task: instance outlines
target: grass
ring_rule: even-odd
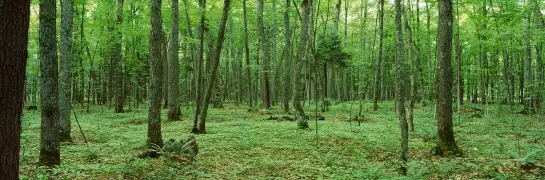
[[[276,179],[487,179],[539,179],[545,177],[545,120],[543,116],[527,116],[510,113],[509,107],[493,105],[487,107],[479,105],[466,105],[460,121],[454,120],[457,144],[464,152],[464,157],[440,158],[430,153],[435,144],[435,123],[433,106],[415,106],[415,132],[410,132],[409,149],[408,177],[399,176],[399,165],[400,139],[399,126],[390,102],[383,103],[379,112],[373,112],[370,104],[364,104],[365,121],[359,126],[350,126],[348,119],[357,112],[357,101],[331,105],[330,112],[324,113],[326,120],[318,122],[318,141],[316,141],[315,121],[309,122],[310,130],[298,130],[296,122],[265,120],[270,116],[260,112],[248,113],[246,107],[229,104],[223,109],[210,109],[207,124],[207,134],[197,136],[199,151],[197,162],[189,164],[172,161],[167,158],[153,159],[138,159],[137,155],[145,150],[147,130],[147,108],[133,109],[126,113],[114,114],[111,108],[99,106],[92,107],[90,114],[79,108],[75,110],[89,144],[85,144],[72,115],[72,144],[61,143],[61,166],[50,170],[35,165],[39,157],[40,112],[25,112],[23,122],[20,175],[24,179],[33,179],[46,177],[72,179]],[[162,138],[186,139],[192,126],[192,110],[183,108],[183,122],[170,122],[166,120],[167,109],[162,111]],[[480,118],[470,118],[475,112],[467,107],[476,107],[488,111]],[[276,105],[270,112],[276,114],[282,114]]]

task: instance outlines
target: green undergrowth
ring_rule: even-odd
[[[61,166],[50,170],[36,166],[39,154],[40,122],[40,112],[25,112],[23,120],[23,131],[21,141],[21,178],[32,179],[48,177],[70,179],[276,179],[484,179],[537,179],[545,177],[545,118],[541,116],[530,116],[511,113],[510,108],[506,106],[463,105],[460,121],[454,116],[454,128],[458,146],[464,153],[463,157],[440,158],[430,154],[436,142],[434,112],[433,105],[415,107],[415,132],[410,132],[409,147],[408,177],[399,176],[400,131],[398,121],[393,111],[393,104],[385,101],[377,112],[372,111],[372,103],[363,104],[363,120],[359,127],[356,122],[348,122],[358,111],[358,101],[331,105],[329,112],[322,113],[327,119],[317,123],[311,118],[309,130],[298,130],[295,121],[266,120],[272,115],[282,115],[281,107],[275,106],[269,111],[258,111],[249,113],[246,106],[236,107],[228,102],[223,109],[211,108],[207,125],[207,134],[196,136],[199,149],[197,161],[191,164],[174,161],[168,158],[150,159],[138,159],[137,155],[144,152],[147,132],[147,108],[132,109],[125,113],[114,114],[112,107],[92,106],[89,113],[80,108],[74,109],[89,144],[85,144],[72,114],[72,136],[74,143],[61,143]],[[191,133],[193,111],[184,107],[182,111],[183,121],[171,122],[166,120],[167,110],[162,111],[162,133],[164,139],[184,139]]]

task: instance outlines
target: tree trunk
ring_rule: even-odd
[[[417,98],[416,97],[418,87],[417,87],[415,79],[415,74],[416,74],[414,66],[413,53],[412,49],[413,43],[413,36],[411,27],[409,23],[409,16],[408,18],[409,13],[405,12],[404,11],[404,16],[405,26],[407,33],[407,47],[408,53],[407,53],[409,61],[410,71],[410,94],[408,111],[408,116],[409,116],[406,123],[407,123],[409,128],[413,133],[414,129],[414,105]],[[410,9],[410,3],[409,5],[409,11]],[[400,84],[397,84],[398,88]],[[401,98],[404,99],[404,97]]]
[[[0,26],[0,56],[0,107],[4,107],[0,113],[0,141],[2,145],[0,149],[0,174],[0,179],[19,179],[19,170],[21,127],[21,119],[23,104],[23,91],[25,84],[25,73],[28,55],[28,33],[30,18],[30,1],[17,1],[17,3],[7,3],[0,6],[0,16],[3,26]]]
[[[270,94],[269,79],[268,75],[269,63],[269,43],[266,36],[265,31],[265,29],[263,19],[263,11],[264,5],[263,0],[257,0],[257,26],[259,35],[260,47],[260,58],[263,62],[263,69],[262,76],[263,80],[262,80],[264,95],[264,99],[265,109],[269,109],[271,105],[270,100]]]
[[[207,89],[205,97],[199,119],[197,130],[197,134],[202,134],[206,133],[205,124],[208,109],[212,94],[213,89],[215,84],[218,79],[218,72],[220,60],[221,52],[225,34],[226,24],[230,8],[230,0],[225,0],[224,3],[223,12],[219,30],[218,33],[218,41],[214,50],[209,52],[213,53],[212,54],[211,62],[212,66],[210,78],[209,82],[207,85]]]
[[[40,0],[39,21],[39,34],[40,56],[40,75],[41,73],[40,84],[41,114],[41,125],[42,129],[41,134],[41,139],[39,164],[42,165],[52,167],[60,164],[59,126],[58,79],[58,65],[56,31],[56,2],[53,0]]]
[[[304,129],[308,128],[308,119],[305,114],[300,102],[303,98],[304,89],[303,91],[304,86],[302,82],[302,70],[304,62],[303,58],[306,51],[306,45],[308,37],[309,11],[311,2],[308,0],[303,0],[301,5],[303,12],[302,20],[301,25],[301,39],[299,43],[298,51],[296,57],[296,66],[294,69],[293,97],[293,108],[295,113],[298,120],[298,126],[300,129]]]
[[[396,13],[395,17],[396,27],[396,74],[396,99],[401,133],[402,137],[401,145],[401,155],[400,160],[403,162],[400,168],[401,174],[405,176],[407,173],[407,167],[406,167],[408,152],[408,126],[406,118],[404,103],[404,94],[405,94],[403,90],[405,86],[404,79],[405,74],[404,74],[403,39],[402,22],[401,18],[402,14],[402,9],[401,0],[395,0],[395,5]],[[414,78],[411,78],[411,84],[413,84]],[[411,40],[409,34],[409,40]],[[411,53],[409,49],[409,54]]]
[[[71,142],[71,125],[70,121],[71,101],[71,76],[72,46],[72,38],[73,16],[73,0],[63,0],[61,6],[61,23],[60,56],[60,71],[59,76],[60,86],[59,101],[60,137],[60,141]]]
[[[532,52],[530,42],[530,14],[532,14],[528,11],[529,12],[525,12],[523,33],[524,59],[524,97],[524,108],[523,113],[528,114],[533,114],[534,112],[533,101],[534,101],[532,84],[533,83],[532,76],[532,58],[531,56]],[[527,2],[528,6],[531,3]]]
[[[285,28],[284,26],[285,32],[285,43],[283,52],[284,66],[285,71],[282,73],[284,73],[283,92],[283,108],[284,112],[289,112],[289,101],[291,96],[290,90],[291,90],[290,86],[291,82],[291,69],[292,71],[291,65],[293,61],[291,59],[291,36],[292,32],[290,26],[290,17],[289,13],[290,9],[290,0],[285,0],[284,22]]]
[[[163,36],[162,29],[161,2],[163,0],[151,0],[151,14],[150,53],[150,65],[151,83],[150,102],[148,118],[148,137],[147,142],[148,146],[155,145],[162,147],[163,145],[163,141],[161,133],[161,117],[162,83],[163,79],[162,72],[163,63],[162,52],[162,44],[161,44]]]
[[[378,105],[378,100],[379,100],[382,89],[380,87],[382,71],[383,41],[384,36],[383,32],[384,20],[384,0],[379,0],[380,7],[379,12],[379,32],[380,36],[379,45],[378,62],[377,69],[377,73],[374,86],[374,95],[373,97],[374,111],[377,111],[379,106]]]
[[[179,9],[178,4],[178,0],[172,0],[172,12],[171,23],[172,29],[169,44],[170,42],[170,46],[169,56],[170,54],[169,63],[169,69],[168,73],[169,73],[168,83],[169,87],[168,89],[169,93],[168,92],[169,98],[169,104],[168,119],[174,121],[179,120],[180,118],[179,96],[180,92],[179,75],[179,52],[178,54],[179,46],[179,42],[178,38],[179,36],[179,17],[178,13]]]
[[[439,0],[438,3],[439,18],[437,40],[437,63],[435,83],[437,91],[436,94],[436,105],[437,135],[437,154],[441,156],[446,156],[457,155],[461,153],[458,148],[455,141],[453,129],[452,114],[452,82],[453,82],[451,61],[452,55],[452,22],[453,24],[452,4],[452,0]]]
[[[434,67],[431,66],[432,59],[431,54],[432,49],[431,40],[430,20],[431,18],[430,9],[428,1],[425,1],[427,16],[427,49],[428,49],[427,53],[427,57],[428,77],[428,98],[431,102],[434,93],[433,92],[434,88],[433,87],[432,74],[434,70]]]
[[[167,30],[164,30],[162,33],[162,46],[163,68],[162,66],[163,71],[162,76],[163,74],[162,94],[163,102],[163,108],[168,108],[168,104],[169,90],[168,92],[169,84],[168,86],[169,78],[169,74],[168,69],[169,71],[168,52],[168,44]]]
[[[255,97],[253,94],[253,90],[251,74],[250,60],[249,45],[248,30],[247,21],[246,0],[243,0],[244,21],[244,42],[246,69],[246,74],[248,83],[247,92],[248,90],[249,108],[252,109],[253,107],[253,98]],[[285,0],[288,1],[290,0]]]
[[[199,44],[199,52],[198,73],[197,88],[196,93],[197,91],[196,98],[196,107],[195,109],[193,126],[191,133],[198,133],[198,127],[197,129],[199,115],[201,107],[203,90],[202,91],[203,81],[203,73],[204,51],[204,44],[205,22],[205,15],[206,10],[205,8],[206,4],[206,0],[199,0],[199,6],[201,9],[201,17],[199,29],[198,34],[200,39]]]
[[[480,35],[480,45],[479,43],[480,48],[481,72],[480,76],[481,76],[480,90],[482,91],[480,92],[481,98],[481,103],[486,104],[488,103],[488,85],[489,81],[488,76],[489,76],[487,72],[488,70],[488,58],[486,44],[487,39],[485,35]],[[483,1],[482,9],[483,13],[483,22],[481,22],[481,31],[486,31],[487,25],[487,14],[486,1]]]
[[[115,78],[115,88],[116,94],[115,92],[116,102],[115,113],[121,113],[123,112],[124,102],[123,74],[122,59],[121,51],[122,51],[121,47],[122,35],[122,29],[121,31],[123,20],[123,0],[117,0],[117,17],[116,32],[117,32],[115,44],[115,70],[114,74]]]
[[[457,100],[457,110],[458,118],[460,118],[461,109],[461,105],[463,105],[464,90],[463,86],[462,65],[462,49],[460,39],[460,25],[459,21],[460,16],[459,11],[459,7],[460,5],[459,0],[457,0],[457,7],[456,12],[457,16],[456,17],[456,37],[455,41],[456,55],[456,74]]]

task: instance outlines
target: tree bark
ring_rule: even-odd
[[[247,19],[246,0],[243,0],[244,21],[244,42],[246,69],[246,73],[248,84],[248,88],[247,88],[249,100],[249,106],[251,110],[253,107],[253,100],[255,96],[253,94],[253,90],[251,74],[250,60],[249,45],[248,30]],[[285,0],[288,1],[290,0]]]
[[[162,58],[162,44],[161,44],[163,36],[162,30],[161,1],[163,0],[151,0],[151,18],[150,49],[150,65],[151,83],[150,102],[148,118],[148,137],[147,142],[148,146],[155,145],[162,147],[163,145],[163,141],[161,133],[161,117],[162,83],[163,80],[162,75],[162,65],[163,67]]]
[[[117,18],[116,29],[115,52],[115,70],[114,74],[115,82],[115,91],[116,102],[115,113],[121,113],[123,112],[124,102],[124,90],[123,86],[124,82],[123,80],[122,53],[121,45],[122,37],[122,29],[121,31],[123,20],[123,0],[117,0]]]
[[[396,13],[395,17],[396,27],[396,86],[396,98],[401,134],[402,138],[401,143],[401,154],[400,159],[402,164],[400,168],[401,174],[405,176],[407,173],[407,167],[406,167],[408,152],[408,126],[405,111],[404,98],[404,94],[405,94],[403,90],[405,86],[404,79],[404,65],[403,42],[402,17],[402,9],[401,0],[395,0],[395,5]],[[415,78],[411,78],[411,82],[413,82]]]
[[[270,89],[268,73],[269,65],[269,43],[266,36],[265,31],[265,29],[263,19],[263,11],[264,5],[263,0],[257,0],[257,27],[259,35],[260,47],[260,59],[262,59],[263,63],[262,81],[263,85],[264,99],[264,104],[266,109],[269,109],[271,105],[270,100]]]
[[[382,71],[383,41],[384,36],[383,32],[384,20],[384,0],[379,0],[380,7],[379,12],[379,34],[380,34],[378,59],[377,72],[377,73],[374,86],[374,91],[373,102],[374,106],[373,107],[374,111],[377,111],[379,106],[378,105],[378,100],[379,100],[382,89],[380,89],[380,86]]]
[[[452,4],[452,0],[439,0],[438,3],[439,18],[437,40],[437,64],[435,81],[436,97],[436,112],[437,128],[437,154],[441,156],[446,156],[457,155],[461,153],[458,148],[455,141],[453,129],[452,114],[452,82],[453,82],[451,61],[452,57],[452,27],[453,21]]]
[[[165,29],[162,33],[162,46],[163,68],[162,66],[163,74],[162,72],[163,77],[162,92],[163,104],[163,108],[168,108],[169,91],[168,90],[169,84],[168,86],[169,78],[169,68],[168,55],[169,57],[168,48],[167,30]]]
[[[61,6],[61,25],[60,54],[60,71],[59,75],[60,87],[59,100],[60,137],[60,141],[64,141],[71,142],[71,125],[70,121],[71,101],[71,78],[72,44],[73,11],[73,7],[74,3],[73,0],[63,0]]]
[[[19,170],[21,126],[21,119],[23,104],[23,91],[25,84],[25,74],[28,55],[28,34],[30,18],[30,1],[16,1],[4,4],[0,0],[0,22],[2,22],[0,27],[0,107],[4,107],[0,113],[0,179],[13,180],[19,179]]]
[[[41,134],[40,156],[39,163],[41,165],[52,167],[60,164],[59,128],[58,77],[58,65],[56,31],[56,2],[53,0],[40,0],[39,23],[40,66],[40,72],[41,76],[40,80],[41,118],[41,125],[42,129]]]
[[[201,17],[199,29],[198,34],[200,39],[199,44],[199,52],[198,73],[197,88],[196,93],[197,91],[196,98],[196,107],[195,109],[193,126],[191,133],[198,133],[198,123],[199,115],[201,107],[203,90],[202,91],[203,81],[203,74],[204,50],[204,44],[205,22],[205,15],[206,10],[205,8],[206,4],[206,0],[199,0],[199,5],[201,9]]]
[[[213,89],[215,84],[218,79],[218,72],[220,60],[221,52],[225,34],[226,25],[226,21],[227,21],[230,8],[230,0],[225,0],[224,3],[222,18],[220,24],[220,28],[218,32],[218,41],[216,45],[215,50],[211,51],[212,53],[211,63],[212,63],[210,79],[207,85],[207,89],[204,100],[202,109],[200,113],[199,121],[197,129],[197,134],[202,134],[206,133],[205,124],[206,120],[207,112],[211,98]]]
[[[302,82],[302,70],[304,62],[303,58],[306,51],[306,45],[308,37],[309,21],[309,16],[310,4],[309,0],[303,0],[301,5],[303,12],[302,20],[301,25],[301,38],[299,44],[298,51],[296,57],[296,66],[294,69],[293,97],[293,107],[296,117],[298,120],[298,126],[300,129],[304,129],[308,128],[308,119],[305,114],[300,102],[303,98],[304,89],[303,91],[304,86]]]
[[[534,102],[532,83],[533,83],[532,76],[532,52],[530,42],[530,17],[531,12],[525,12],[523,32],[524,59],[524,65],[523,63],[524,73],[524,96],[523,94],[524,100],[524,108],[523,113],[528,114],[534,114],[533,100]],[[531,3],[527,2],[527,6]]]
[[[409,61],[410,71],[410,92],[408,112],[408,116],[407,123],[410,130],[412,133],[414,130],[414,105],[417,98],[416,99],[417,93],[417,88],[418,90],[417,84],[415,80],[415,74],[416,74],[414,65],[413,54],[412,45],[413,47],[413,36],[411,27],[409,23],[409,16],[408,18],[409,13],[405,12],[404,11],[404,16],[405,28],[407,32],[407,47],[408,53],[407,53]],[[410,9],[410,5],[409,3],[409,7]]]
[[[168,81],[169,89],[168,87],[169,93],[169,104],[168,119],[173,121],[180,120],[179,94],[180,94],[179,73],[179,52],[178,54],[179,46],[179,19],[178,10],[179,12],[178,0],[172,0],[172,12],[171,23],[172,29],[169,44],[170,42],[169,61],[169,72],[168,70],[169,76]]]
[[[285,36],[285,43],[283,52],[284,66],[285,71],[282,73],[284,73],[283,98],[283,108],[284,112],[289,112],[289,102],[291,95],[290,89],[291,89],[289,85],[291,84],[291,65],[293,61],[291,59],[291,52],[292,47],[291,43],[292,33],[290,26],[290,17],[289,13],[290,9],[290,0],[285,0],[284,22]]]

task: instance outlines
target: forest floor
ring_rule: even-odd
[[[249,114],[246,106],[236,107],[232,104],[226,104],[224,109],[210,109],[207,124],[207,134],[196,136],[199,149],[198,160],[192,164],[173,161],[167,158],[151,159],[138,159],[137,155],[144,152],[147,132],[147,108],[133,108],[126,113],[114,114],[110,107],[92,106],[89,113],[78,107],[74,110],[89,144],[85,144],[72,114],[72,135],[74,143],[61,143],[61,166],[50,171],[36,166],[39,157],[40,113],[29,111],[24,112],[21,145],[21,177],[33,179],[49,176],[56,178],[81,179],[277,179],[404,179],[399,174],[400,133],[398,121],[393,111],[391,102],[384,102],[378,112],[372,111],[368,102],[364,106],[365,120],[358,127],[355,122],[350,123],[348,119],[358,112],[358,101],[331,105],[330,111],[325,113],[326,121],[318,121],[318,141],[316,141],[316,122],[312,119],[309,130],[298,130],[295,122],[272,120],[266,120],[271,116],[262,111]],[[508,106],[468,104],[464,106],[461,120],[454,119],[456,141],[464,153],[463,157],[442,158],[432,155],[431,151],[435,144],[435,123],[433,106],[415,106],[415,132],[410,132],[409,149],[408,179],[467,179],[478,178],[539,179],[545,177],[545,118],[541,116],[528,116],[512,113]],[[183,108],[183,121],[171,122],[166,120],[167,109],[163,110],[162,134],[164,139],[186,139],[192,126],[192,109]],[[269,112],[277,115],[282,114],[279,107],[275,106]]]

